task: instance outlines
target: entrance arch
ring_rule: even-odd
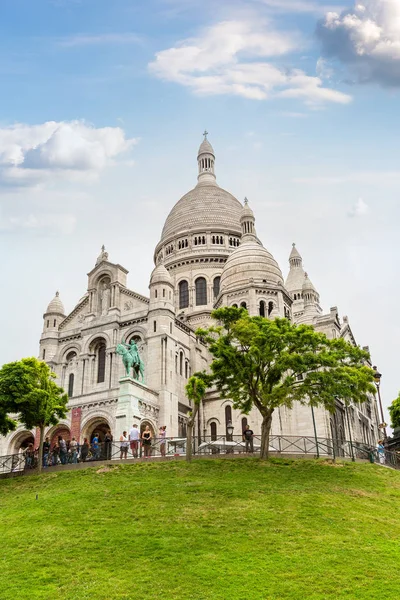
[[[69,427],[66,425],[60,424],[62,425],[57,425],[54,429],[50,430],[45,436],[50,438],[50,443],[52,448],[57,441],[58,441],[58,437],[61,436],[66,442],[71,440],[71,435]]]
[[[28,447],[29,443],[35,443],[35,438],[31,431],[27,430],[23,430],[16,433],[10,442],[9,447],[9,454],[17,454],[24,451]]]
[[[149,426],[153,440],[156,437],[155,428],[152,422],[148,420],[145,420],[140,423],[140,434],[142,435],[147,425],[148,426]]]
[[[84,438],[88,438],[89,443],[94,438],[96,433],[98,434],[99,442],[103,442],[106,433],[109,429],[111,432],[111,427],[110,422],[106,418],[102,416],[97,416],[99,417],[94,417],[87,422],[83,428],[81,434],[81,442]]]

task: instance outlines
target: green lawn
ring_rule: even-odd
[[[198,600],[334,599],[347,598],[364,600],[400,597],[400,472],[368,464],[339,463],[335,465],[321,461],[273,459],[267,462],[251,458],[217,460],[194,460],[191,465],[181,462],[155,463],[115,466],[106,472],[98,467],[0,481],[0,600],[50,599],[89,600],[129,599]]]

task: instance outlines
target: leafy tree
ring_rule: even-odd
[[[209,377],[203,373],[197,373],[190,377],[185,389],[188,399],[193,402],[193,410],[190,414],[187,423],[186,460],[191,462],[192,454],[192,450],[193,430],[195,422],[195,419],[198,413],[200,405],[204,397],[209,381]]]
[[[0,370],[0,431],[4,434],[16,428],[17,422],[9,415],[11,414],[28,429],[40,428],[40,439],[38,463],[38,469],[41,471],[43,459],[43,444],[45,427],[58,424],[60,418],[64,418],[66,414],[68,398],[63,389],[54,382],[56,375],[52,373],[47,364],[34,358],[25,358],[19,361],[4,365]]]
[[[245,309],[231,307],[214,310],[212,315],[220,325],[197,330],[197,335],[205,341],[213,357],[211,368],[213,382],[223,398],[231,399],[235,408],[247,413],[255,406],[262,415],[261,447],[260,454],[262,458],[268,458],[269,438],[274,410],[281,406],[292,407],[295,401],[314,406],[321,405],[331,412],[335,411],[335,397],[340,397],[345,403],[354,402],[360,403],[368,400],[368,394],[375,393],[373,370],[364,365],[369,357],[367,352],[346,342],[342,338],[330,340],[324,334],[316,332],[312,326],[291,324],[288,320],[280,318],[271,320],[261,317],[250,317]]]
[[[389,407],[389,412],[391,419],[391,424],[392,428],[400,428],[400,391],[398,396],[392,403]]]

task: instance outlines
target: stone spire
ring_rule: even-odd
[[[102,262],[104,261],[108,261],[108,254],[105,249],[105,247],[106,246],[102,245],[100,254],[99,255],[96,261],[96,266]]]
[[[210,185],[211,184],[216,184],[216,180],[215,173],[214,169],[215,157],[214,151],[210,143],[207,138],[208,133],[205,129],[204,135],[204,139],[199,148],[197,159],[198,163],[198,183]]]
[[[247,197],[245,197],[243,207],[240,218],[240,221],[242,229],[242,233],[241,244],[245,241],[250,240],[257,241],[256,231],[255,226],[255,219],[254,214],[252,210],[249,205]]]
[[[290,268],[295,267],[301,267],[302,265],[302,258],[296,247],[295,243],[292,244],[292,249],[290,254],[289,259]]]
[[[302,258],[296,247],[295,243],[293,243],[291,252],[289,258],[290,271],[286,280],[285,286],[294,300],[301,300],[302,288],[304,281],[305,274],[302,263]]]

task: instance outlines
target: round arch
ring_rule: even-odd
[[[68,425],[63,423],[59,423],[48,431],[45,435],[45,437],[49,437],[51,446],[56,442],[59,436],[62,436],[65,441],[71,441],[71,431]]]
[[[111,347],[113,345],[108,334],[104,332],[100,332],[102,333],[95,333],[90,336],[86,342],[83,348],[83,353],[86,354],[90,353],[90,349],[93,343],[94,342],[98,339],[99,340],[103,340],[105,343],[107,348]]]
[[[220,420],[216,417],[211,417],[213,418],[208,419],[207,423],[207,427],[208,425],[209,427],[212,422],[216,422],[218,425],[222,425],[221,424]]]
[[[146,331],[143,327],[135,325],[127,329],[128,330],[124,333],[123,340],[125,343],[129,339],[134,335],[137,335],[142,338],[142,341],[144,341],[146,336]]]
[[[151,431],[152,437],[155,438],[156,436],[156,426],[154,422],[147,418],[140,422],[140,433],[142,434],[146,427],[147,426],[149,426]]]
[[[63,349],[61,356],[61,362],[66,362],[66,358],[67,356],[70,352],[76,352],[77,356],[77,360],[81,351],[81,346],[75,343],[68,343]]]
[[[27,447],[29,443],[34,443],[35,441],[34,433],[32,431],[25,429],[20,429],[19,431],[15,432],[9,441],[8,452],[10,454],[16,454],[23,450]]]
[[[111,270],[106,268],[96,275],[96,276],[93,281],[93,287],[97,287],[100,281],[106,277],[110,278],[110,282],[114,281],[113,280],[113,274]]]
[[[102,442],[104,438],[106,431],[108,430],[112,431],[111,422],[112,424],[112,417],[106,413],[97,413],[96,415],[92,415],[87,417],[82,423],[81,430],[81,442],[84,438],[88,438],[89,443],[95,432],[99,434],[99,441]]]

